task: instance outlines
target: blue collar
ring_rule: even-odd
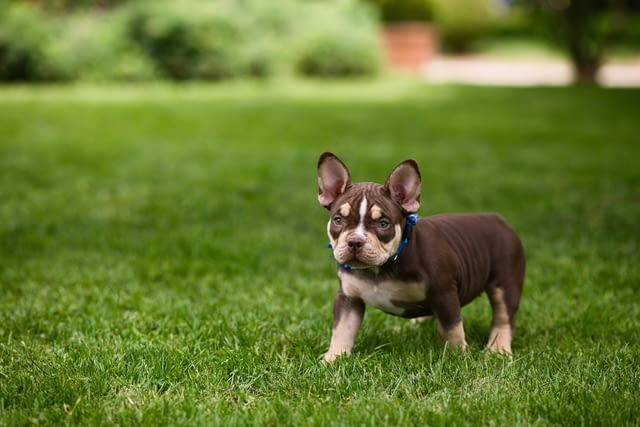
[[[385,263],[396,261],[399,256],[408,244],[409,242],[409,237],[413,228],[417,224],[418,216],[415,214],[411,214],[406,217],[405,223],[404,236],[398,247],[396,251]],[[369,269],[374,267],[365,267],[363,268],[353,267],[347,264],[339,264],[340,268],[346,270]],[[327,247],[332,250],[332,245],[330,243]]]

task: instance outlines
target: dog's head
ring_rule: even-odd
[[[348,169],[342,161],[332,153],[325,152],[321,155],[318,163],[319,203],[331,212],[328,228],[328,233],[335,258],[339,263],[357,267],[366,267],[381,266],[394,255],[400,245],[406,216],[415,213],[419,208],[421,178],[417,163],[413,160],[406,160],[394,168],[389,175],[384,185],[368,182],[352,183]]]

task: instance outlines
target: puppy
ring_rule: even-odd
[[[498,214],[442,214],[418,219],[415,214],[420,206],[421,175],[415,160],[406,160],[394,168],[383,185],[370,182],[352,183],[348,168],[334,154],[326,152],[320,156],[318,163],[319,203],[331,212],[327,229],[340,283],[333,307],[334,318],[331,342],[323,361],[330,362],[340,355],[351,351],[365,312],[366,304],[393,315],[412,318],[436,315],[439,332],[450,347],[464,350],[467,346],[460,309],[485,291],[488,296],[494,313],[487,346],[492,351],[511,355],[511,343],[524,279],[525,259],[523,248],[519,238]]]

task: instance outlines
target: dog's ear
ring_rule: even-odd
[[[419,209],[420,203],[420,197],[421,175],[416,161],[409,159],[401,163],[392,170],[386,181],[385,186],[390,193],[393,200],[398,203],[407,214],[413,214]]]
[[[330,152],[325,152],[320,156],[317,167],[318,171],[318,186],[319,184],[318,197],[319,203],[326,208],[329,209],[334,200],[345,191],[347,187],[351,184],[350,174],[347,168],[339,158]]]

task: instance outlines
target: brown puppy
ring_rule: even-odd
[[[493,214],[442,214],[419,219],[414,215],[420,204],[420,173],[416,161],[406,160],[393,169],[384,185],[369,182],[352,183],[349,172],[344,163],[331,153],[323,153],[318,161],[319,203],[330,211],[328,232],[334,256],[338,263],[339,289],[334,302],[333,332],[329,349],[323,359],[329,363],[341,354],[351,352],[367,304],[394,315],[410,318],[418,318],[435,314],[441,334],[450,347],[465,349],[466,344],[460,308],[484,292],[488,294],[493,311],[492,326],[487,346],[492,351],[510,354],[515,320],[524,280],[525,258],[520,240],[500,216]]]

